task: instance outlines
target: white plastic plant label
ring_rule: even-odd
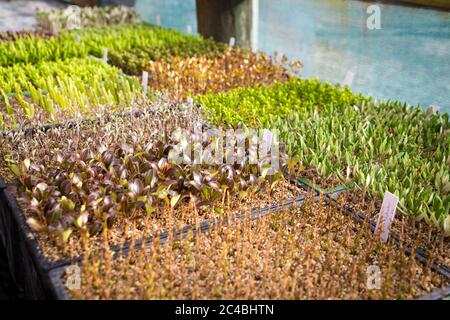
[[[103,61],[106,62],[108,61],[108,50],[109,49],[105,48],[103,50]]]
[[[192,26],[191,25],[187,25],[187,32],[188,34],[192,34]]]
[[[276,61],[276,63],[281,64],[283,60],[283,54],[280,52],[278,52],[275,59]]]
[[[234,47],[235,45],[236,39],[234,37],[230,37],[229,41],[229,45],[230,47]]]
[[[273,137],[273,133],[269,130],[265,129],[263,130],[262,143],[262,150],[269,152],[270,150],[272,143]]]
[[[347,85],[350,87],[352,85],[354,77],[354,73],[351,71],[347,71],[343,84],[344,86]]]
[[[144,95],[147,95],[148,83],[148,73],[147,71],[143,71],[142,78],[142,84],[144,92]]]
[[[390,225],[391,225],[395,215],[397,206],[399,200],[397,196],[389,192],[385,192],[382,205],[375,230],[375,234],[380,234],[380,237],[383,242],[387,242],[389,235],[390,229]],[[382,229],[380,232],[380,227]]]
[[[430,107],[429,107],[432,113],[433,112],[437,112],[441,110],[441,107],[437,105],[430,105]]]

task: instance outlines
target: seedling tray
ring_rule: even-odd
[[[83,260],[81,256],[73,260],[65,259],[50,261],[42,254],[23,213],[16,200],[0,176],[0,234],[3,238],[6,245],[8,261],[14,282],[18,285],[21,297],[30,298],[48,298],[67,299],[69,296],[63,285],[61,277],[66,267],[73,263],[79,263]],[[181,229],[162,233],[156,236],[161,244],[165,244],[171,234],[175,240],[185,238],[190,231],[194,236],[198,233],[204,233],[218,226],[223,226],[245,218],[246,214],[236,214],[229,218],[220,218],[205,220],[197,227],[189,225]],[[325,195],[328,201],[332,201],[341,193],[348,190],[341,186],[328,190],[316,188],[311,184],[305,183],[304,179],[290,176],[289,181],[296,183],[298,187],[316,192],[315,201],[319,200],[319,195]],[[255,220],[260,217],[292,207],[295,203],[299,206],[304,200],[304,195],[292,200],[288,200],[279,205],[275,204],[261,209],[255,207],[251,212],[251,219]],[[47,131],[54,128],[69,128],[80,125],[80,121],[71,123],[19,129],[31,135],[39,131]],[[438,289],[418,299],[441,299],[449,295],[450,287]],[[111,250],[115,253],[115,257],[128,253],[131,244],[127,242],[124,246],[112,246]],[[434,264],[431,269],[450,279],[450,267]],[[350,208],[344,209],[361,223],[366,221],[364,213],[355,211]],[[415,258],[424,264],[427,260],[426,251],[418,248],[414,253]],[[141,116],[145,111],[138,111],[111,115],[111,119],[117,116]],[[153,242],[153,236],[136,242],[136,246],[141,247],[144,240],[144,247],[150,246]],[[83,124],[89,124],[98,123],[104,119],[97,118],[84,120]],[[375,221],[368,221],[373,232],[375,228]],[[401,241],[395,235],[390,235],[397,244]],[[403,247],[408,255],[412,253],[411,248]]]
[[[0,175],[0,236],[3,240],[11,276],[11,281],[15,284],[18,298],[35,299],[49,298],[53,297],[48,273],[51,269],[70,264],[71,260],[67,259],[51,260],[44,256],[40,249],[37,241],[33,236],[32,231],[26,222],[26,218],[15,197],[2,177]],[[139,117],[145,114],[146,110],[138,110],[129,112],[115,113],[111,114],[103,118],[98,117],[90,119],[84,119],[78,122],[72,121],[62,124],[53,124],[24,128],[13,129],[1,132],[0,137],[12,132],[20,132],[32,136],[38,132],[46,132],[50,130],[59,128],[70,129],[80,125],[87,125],[110,121],[117,117],[123,117],[128,116]]]
[[[221,219],[219,218],[206,220],[200,224],[198,228],[191,226],[186,226],[180,230],[173,230],[173,239],[177,240],[185,238],[190,230],[195,237],[197,232],[204,233],[213,228],[218,226],[223,227],[230,223],[234,223],[235,221],[244,219],[247,216],[243,214],[235,214],[229,222],[227,218]],[[61,278],[64,273],[65,267],[61,267],[50,271],[50,277],[58,299],[69,299],[70,296],[63,284]],[[274,205],[260,209],[253,209],[251,215],[251,219],[255,220],[263,216],[280,211],[284,209],[292,207],[294,202],[293,200],[287,200],[281,205]],[[437,289],[426,295],[417,298],[420,300],[440,300],[450,295],[450,285],[447,288]],[[443,276],[450,279],[450,268],[434,263],[431,268],[435,272],[437,272]],[[348,207],[345,212],[359,222],[362,223],[366,222],[364,213],[355,211]],[[420,248],[415,250],[414,255],[417,260],[422,263],[427,263],[426,251]],[[158,235],[160,245],[164,245],[167,241],[169,237],[169,232],[164,232]],[[116,247],[115,254],[116,258],[120,252],[121,255],[127,255],[129,250],[129,243],[122,249]],[[342,190],[328,196],[328,203],[343,191]],[[304,196],[300,196],[294,201],[298,207],[304,200]],[[149,237],[146,241],[145,246],[147,248],[151,245],[154,239],[153,237]],[[400,241],[398,235],[392,234],[391,236],[397,245]],[[412,252],[411,248],[404,246],[405,251],[409,256]],[[375,222],[369,221],[372,232],[375,230]],[[141,249],[142,241],[136,241],[136,247]],[[317,202],[321,196],[315,195],[315,201]]]
[[[44,257],[39,249],[37,241],[33,236],[30,228],[27,223],[24,215],[15,198],[8,189],[9,188],[0,176],[0,234],[3,241],[11,277],[17,288],[17,298],[36,299],[40,299],[49,297],[49,280],[47,273],[50,269],[70,263],[66,260],[51,261]]]
[[[55,260],[51,260],[44,256],[39,248],[38,242],[34,237],[31,229],[26,221],[26,218],[22,210],[18,204],[15,197],[12,194],[10,190],[8,190],[8,185],[5,184],[3,179],[0,176],[0,189],[2,189],[3,195],[3,199],[2,203],[6,205],[7,210],[8,208],[12,218],[11,222],[16,223],[19,232],[22,234],[27,247],[30,251],[30,253],[38,266],[44,271],[48,271],[53,268],[70,263],[70,261],[66,259]],[[2,188],[2,185],[6,187]]]
[[[358,222],[363,223],[369,223],[372,233],[375,233],[376,226],[376,222],[372,220],[368,220],[363,212],[357,212],[352,208],[346,205],[344,208],[345,212]],[[441,300],[450,297],[450,285],[445,288],[441,289],[441,288],[435,290],[423,296],[417,298],[417,300]],[[426,250],[420,247],[413,250],[409,245],[403,245],[403,247],[405,254],[410,255],[414,254],[414,258],[422,264],[426,264],[428,261],[428,255]],[[440,264],[433,262],[431,266],[431,270],[450,280],[450,267],[445,265]],[[392,241],[399,247],[401,241],[399,236],[392,232],[389,236]],[[326,203],[329,203],[336,200],[338,193],[332,194],[327,195]]]
[[[17,298],[36,299],[41,299],[54,297],[52,293],[53,291],[49,278],[48,272],[53,269],[73,263],[71,259],[67,259],[51,260],[44,256],[40,249],[37,241],[33,236],[32,231],[26,222],[26,218],[15,197],[9,188],[4,179],[0,175],[0,239],[3,243],[11,275],[11,280],[17,288],[18,293]],[[22,133],[26,135],[32,136],[39,132],[46,132],[55,129],[68,129],[75,128],[81,125],[91,125],[113,121],[115,118],[128,117],[140,117],[153,111],[145,108],[144,110],[133,110],[125,112],[119,112],[111,113],[102,117],[86,118],[79,121],[69,121],[65,123],[60,123],[5,130],[0,132],[0,137],[4,136],[11,133]],[[78,257],[73,261],[80,261],[82,257]]]
[[[4,95],[9,98],[13,98],[17,96],[16,92],[9,92]],[[22,95],[26,97],[32,97],[31,91],[25,90],[23,92],[22,90]],[[37,88],[43,95],[47,95],[49,93],[45,90]],[[123,77],[128,78],[132,77],[122,73],[117,74],[120,76],[125,76]],[[88,57],[90,57],[100,61],[104,60],[103,59],[88,55]],[[3,96],[0,96],[0,101],[4,101],[4,100]]]
[[[69,129],[74,128],[81,125],[91,125],[98,124],[102,122],[106,123],[111,121],[115,118],[125,117],[128,116],[135,117],[139,117],[145,114],[147,110],[134,110],[136,111],[110,113],[101,117],[85,118],[78,121],[67,121],[66,123],[44,124],[44,125],[28,127],[21,128],[17,128],[1,131],[0,132],[0,137],[8,134],[9,133],[18,133],[20,132],[26,135],[33,135],[39,132],[46,132],[50,130],[57,129]]]
[[[275,204],[261,208],[252,208],[250,215],[243,213],[238,213],[230,217],[208,219],[200,223],[198,227],[189,225],[177,230],[176,229],[172,230],[173,241],[180,240],[186,238],[189,232],[195,237],[200,233],[205,233],[217,227],[224,227],[228,225],[247,218],[252,220],[256,220],[267,215],[287,209],[294,207],[292,206],[300,207],[303,203],[305,199],[305,195],[301,195],[294,199],[285,200],[282,204]],[[55,297],[59,300],[66,300],[70,299],[70,295],[66,289],[62,281],[62,277],[67,266],[61,266],[50,271],[49,275]],[[151,236],[143,240],[139,240],[135,242],[135,249],[148,248],[153,244],[154,239],[159,238],[159,244],[164,245],[168,240],[170,235],[167,231],[161,233],[155,237]],[[114,258],[121,256],[125,256],[129,253],[130,247],[130,242],[128,242],[122,247],[115,246],[110,248],[114,251]],[[319,201],[319,196],[314,196],[314,202]],[[144,245],[142,247],[142,241],[145,241]]]
[[[339,193],[347,190],[347,188],[343,185],[339,185],[333,188],[329,189],[324,189],[320,187],[315,184],[309,179],[302,177],[298,177],[298,183],[299,185],[303,185],[311,189],[312,189],[318,193],[326,195],[331,194]]]
[[[112,121],[117,118],[132,117],[138,118],[154,111],[150,109],[146,109],[142,110],[136,110],[121,112],[113,112],[106,114],[102,116],[89,118],[84,118],[78,121],[71,120],[64,123],[46,124],[37,126],[33,126],[20,128],[16,128],[0,131],[0,137],[5,136],[10,133],[21,133],[32,136],[39,132],[45,132],[56,129],[70,129],[75,128],[79,126],[92,125],[103,123],[107,123]],[[210,128],[206,122],[201,122],[202,126],[206,128]]]
[[[173,240],[179,240],[185,238],[190,231],[194,237],[199,233],[204,233],[216,227],[224,227],[230,223],[235,223],[236,221],[244,219],[249,216],[241,213],[235,215],[229,220],[226,218],[209,219],[202,222],[198,228],[188,225],[179,230],[173,230]],[[261,209],[253,208],[250,219],[255,220],[261,217],[293,207],[294,202],[296,206],[301,206],[305,198],[303,195],[293,200],[286,200],[280,205],[275,204]],[[66,300],[70,299],[70,295],[64,286],[62,278],[67,266],[51,270],[49,274],[54,291],[55,297],[60,300]],[[419,300],[438,300],[443,299],[450,295],[450,286],[442,289],[436,289],[430,293],[416,298]],[[435,264],[432,265],[432,270],[450,279],[450,275],[448,267]],[[351,209],[344,211],[357,221],[361,223],[366,222],[363,212],[357,213]],[[127,255],[131,246],[128,242],[122,249],[115,247],[114,259],[121,255]],[[419,249],[415,251],[415,258],[422,263],[426,263],[427,260],[423,250]],[[155,237],[159,239],[159,245],[164,245],[169,238],[169,232],[164,232]],[[148,248],[153,244],[154,237],[150,237],[145,240],[144,248]],[[142,248],[142,240],[135,242],[135,248],[138,250]],[[398,245],[400,239],[395,235],[390,235]],[[411,255],[411,248],[404,247],[407,255]],[[375,225],[369,220],[372,232],[375,230]],[[316,202],[320,199],[321,195],[316,195],[313,200]],[[337,196],[337,194],[331,194],[331,199]],[[327,204],[331,201],[328,197]]]
[[[26,218],[14,195],[1,176],[0,179],[0,220],[1,224],[0,235],[5,239],[7,257],[13,280],[20,292],[19,296],[28,299],[46,299],[50,298],[63,299],[68,294],[60,290],[62,285],[58,283],[60,276],[66,267],[74,263],[79,263],[84,259],[82,255],[72,259],[49,260],[42,252],[37,241],[34,237],[31,229],[27,223]],[[242,213],[238,213],[229,218],[208,219],[199,224],[198,228],[192,225],[188,225],[178,230],[171,231],[175,240],[185,238],[190,231],[195,236],[198,232],[203,233],[217,226],[224,226],[235,221],[244,219],[246,215]],[[293,200],[287,200],[280,205],[276,204],[262,208],[254,208],[251,212],[251,219],[255,220],[272,212],[276,212],[293,206],[294,204],[299,205],[305,200],[303,195]],[[123,246],[110,246],[115,256],[128,253],[131,241],[127,241]],[[166,231],[158,235],[161,245],[166,242],[170,234]],[[150,237],[145,240],[144,246],[151,246],[154,237]],[[38,130],[50,130],[45,128],[31,128],[30,134],[34,134]],[[135,246],[141,246],[143,240],[138,240]],[[319,200],[317,195],[315,201]]]

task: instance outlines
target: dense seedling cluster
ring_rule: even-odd
[[[211,58],[224,51],[226,47],[209,39],[204,39],[197,37],[189,39],[189,41],[178,41],[170,45],[161,45],[157,47],[145,46],[145,47],[126,50],[122,52],[116,51],[111,52],[110,57],[111,64],[119,67],[128,74],[133,75],[140,75],[147,67],[148,61],[166,61],[171,59],[175,56],[181,59],[197,55],[201,55],[204,59]]]
[[[131,57],[158,59],[175,55],[182,55],[189,56],[200,53],[207,53],[213,50],[222,48],[225,46],[198,36],[185,35],[175,30],[161,28],[145,23],[129,23],[119,25],[62,31],[56,36],[45,38],[29,36],[18,38],[14,41],[0,41],[0,66],[8,66],[18,63],[36,63],[42,61],[53,61],[76,57],[84,57],[89,54],[99,57],[103,57],[104,49],[108,49],[116,62],[121,63],[120,58],[123,54],[123,63],[127,63],[132,59],[130,68],[136,68],[136,60]]]
[[[152,105],[150,109],[139,108],[143,114],[116,118],[109,122],[39,133],[31,137],[23,133],[13,132],[6,135],[2,147],[3,165],[2,171],[12,171],[7,176],[17,183],[16,195],[28,218],[28,222],[35,231],[44,233],[44,245],[49,246],[46,241],[55,241],[63,246],[72,234],[86,237],[98,235],[104,227],[119,229],[131,221],[142,221],[146,217],[159,227],[168,227],[170,214],[177,225],[184,224],[204,214],[204,210],[227,198],[245,198],[261,189],[266,184],[272,184],[281,178],[280,174],[266,176],[267,171],[264,158],[258,164],[219,164],[215,165],[199,164],[176,164],[171,161],[170,152],[175,146],[170,134],[181,127],[192,132],[196,115],[192,110],[176,106]],[[195,210],[182,212],[189,202],[195,206]],[[213,210],[213,214],[222,215],[221,211]],[[111,232],[116,240],[122,238]],[[282,161],[281,170],[287,166]]]
[[[426,111],[393,101],[375,103],[372,99],[353,94],[349,89],[342,89],[314,80],[300,80],[294,79],[284,84],[275,84],[269,88],[261,87],[246,89],[237,89],[224,94],[202,96],[196,99],[207,109],[211,111],[210,119],[217,123],[225,122],[231,124],[242,122],[250,126],[260,126],[279,130],[281,138],[288,146],[290,151],[298,155],[306,166],[311,166],[317,169],[319,175],[325,177],[333,175],[345,183],[354,181],[363,192],[382,197],[385,191],[391,191],[400,197],[400,210],[404,213],[411,214],[445,230],[450,233],[450,182],[449,178],[450,158],[450,139],[448,114],[441,115]]]
[[[35,265],[46,264],[45,270],[70,262],[81,266],[81,289],[69,292],[72,298],[244,299],[366,299],[413,298],[449,284],[447,278],[436,272],[433,263],[449,265],[450,199],[450,142],[448,117],[390,101],[377,103],[371,98],[316,80],[297,80],[301,64],[238,48],[137,21],[136,11],[123,7],[69,9],[38,13],[39,29],[38,33],[0,33],[0,175],[8,184],[5,190],[11,209],[18,203],[17,221],[24,221],[26,244],[43,255],[32,253]],[[384,244],[370,231],[380,212],[381,198],[389,190],[400,198],[399,211],[407,214],[395,219],[389,243]],[[268,142],[276,131],[281,143],[271,144],[271,151],[280,147],[278,171],[268,170],[272,159],[255,147],[255,140]],[[341,183],[350,189],[334,199],[324,199],[294,184],[299,175],[303,184],[330,190]],[[367,287],[368,266],[381,268],[381,287],[375,291]],[[235,145],[241,136],[262,128],[273,130],[258,136],[245,136],[243,149]],[[235,134],[231,141],[215,135],[222,127]],[[423,265],[413,257],[416,249],[428,257]],[[143,71],[149,72],[148,89],[139,83]],[[355,220],[352,212],[365,215],[365,222]],[[231,153],[239,154],[239,161],[227,162]],[[226,150],[215,163],[216,150]]]
[[[32,36],[43,37],[47,37],[51,36],[51,34],[43,31],[25,30],[22,30],[18,31],[1,31],[0,34],[0,42],[5,41],[15,40],[22,37]]]
[[[75,58],[62,61],[50,62],[42,62],[35,64],[16,64],[12,66],[0,68],[0,81],[2,85],[1,89],[6,93],[14,92],[17,86],[22,90],[27,90],[31,85],[37,88],[45,89],[46,84],[49,81],[54,83],[56,78],[66,77],[71,76],[74,80],[78,79],[87,84],[95,82],[95,79],[90,79],[98,74],[103,75],[103,79],[98,79],[103,82],[107,77],[111,77],[120,72],[117,68],[111,67],[104,63],[95,59],[87,59]]]
[[[232,89],[238,87],[250,87],[258,84],[265,85],[269,85],[276,81],[281,82],[285,82],[290,76],[286,69],[282,64],[274,63],[271,58],[262,53],[255,53],[240,49],[227,49],[225,52],[219,52],[213,56],[198,55],[186,58],[178,56],[174,57],[169,60],[155,61],[148,61],[143,68],[149,72],[149,88],[154,91],[160,91],[175,100],[182,100],[195,95],[209,93],[215,93]],[[300,64],[298,61],[290,64],[295,66],[295,70],[298,75]],[[287,62],[286,58],[283,63]]]
[[[69,33],[74,37],[79,37],[81,43],[87,47],[90,54],[100,57],[102,57],[104,48],[107,48],[111,54],[111,60],[121,62],[120,54],[124,54],[124,64],[129,60],[127,57],[137,55],[142,58],[145,54],[147,59],[159,59],[173,55],[193,55],[197,53],[206,53],[222,46],[211,40],[207,40],[200,36],[195,36],[187,35],[175,30],[169,29],[165,29],[145,23],[135,23],[133,24],[116,25],[107,27],[91,28],[79,30],[74,30]],[[123,71],[128,71],[125,67]]]
[[[414,216],[406,215],[398,215],[394,220],[390,228],[391,232],[394,236],[402,235],[402,246],[412,248],[419,247],[429,252],[433,257],[434,261],[443,265],[450,265],[450,239],[439,229],[422,221],[418,222]],[[370,221],[374,226],[377,221],[381,208],[381,201],[378,199],[372,199],[361,190],[356,189],[352,192],[345,192],[339,195],[336,200],[338,205],[342,208],[346,208],[354,213],[364,213],[366,222]]]
[[[146,47],[132,49],[121,52],[115,51],[111,52],[110,59],[111,64],[118,66],[128,74],[133,75],[140,75],[145,68],[146,63],[150,60],[155,61],[163,61],[168,60],[175,56],[186,57],[190,57],[196,55],[201,55],[204,57],[211,57],[216,56],[217,52],[221,52],[225,49],[224,45],[215,42],[210,39],[203,39],[196,37],[198,38],[193,38],[188,41],[182,41],[169,45],[171,46],[162,45],[158,47]]]
[[[52,122],[60,122],[70,118],[91,116],[101,112],[105,109],[120,110],[132,103],[140,89],[139,83],[134,79],[128,78],[118,69],[91,58],[87,59],[76,58],[55,62],[44,62],[36,64],[16,65],[0,68],[0,82],[2,86],[0,90],[0,130]]]
[[[93,255],[83,261],[80,290],[71,291],[73,298],[90,299],[385,299],[398,299],[413,298],[434,288],[448,284],[448,280],[433,274],[428,266],[421,265],[412,257],[398,250],[392,243],[384,245],[375,237],[367,226],[359,224],[335,206],[326,207],[322,201],[316,204],[307,201],[303,206],[267,216],[254,222],[247,219],[212,230],[208,233],[178,241],[170,237],[163,246],[156,238],[149,249],[133,248],[127,254],[114,259],[106,249],[101,256]],[[368,276],[367,269],[370,265],[381,269],[380,288],[371,290],[367,285]]]
[[[115,68],[94,60],[87,55],[102,57],[105,49],[109,49],[111,62],[123,68],[126,72],[135,73],[146,60],[167,58],[172,55],[188,56],[201,53],[212,54],[224,46],[198,36],[188,36],[176,31],[159,28],[143,23],[126,23],[121,25],[61,31],[59,35],[48,38],[29,36],[14,38],[14,41],[0,41],[0,92],[1,96],[0,123],[0,130],[44,123],[61,121],[78,116],[90,116],[106,109],[119,110],[133,102],[133,97],[139,92],[137,81]],[[134,56],[138,51],[145,55],[139,63],[120,58],[122,54],[126,56]]]
[[[74,37],[67,33],[59,35],[58,37],[54,36],[47,38],[37,37],[29,35],[17,38],[13,41],[0,41],[0,66],[4,67],[20,63],[37,63],[41,61],[53,61],[76,57],[85,57],[88,51],[85,45],[76,41]]]

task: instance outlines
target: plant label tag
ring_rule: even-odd
[[[273,134],[270,130],[264,129],[263,132],[262,142],[261,149],[264,152],[269,152],[271,148],[273,138]]]
[[[344,86],[347,85],[350,87],[352,85],[354,77],[354,73],[351,71],[347,71],[343,84]]]
[[[106,62],[108,61],[108,50],[109,49],[105,48],[103,50],[103,61]]]
[[[230,47],[234,47],[235,45],[236,39],[234,37],[230,37],[229,41],[229,45]]]
[[[383,242],[387,242],[389,235],[390,230],[390,226],[394,218],[396,211],[397,205],[399,200],[397,196],[389,192],[385,192],[380,212],[375,230],[375,234],[380,233],[380,238]],[[381,227],[382,228],[381,232],[379,231]]]
[[[148,73],[147,71],[143,71],[142,78],[142,84],[144,92],[144,95],[147,95],[148,83]]]
[[[433,112],[437,112],[441,110],[441,107],[436,105],[430,105],[430,107],[429,107],[432,113]]]
[[[157,15],[156,18],[156,24],[157,26],[161,26],[161,19],[160,15]]]
[[[191,25],[187,25],[187,32],[188,34],[192,34],[192,26]]]
[[[279,52],[278,54],[277,52],[276,58],[276,62],[279,64],[281,64],[283,59],[283,54]]]

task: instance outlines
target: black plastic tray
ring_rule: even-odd
[[[11,193],[8,189],[8,185],[5,184],[3,179],[0,176],[0,191],[2,188],[4,198],[6,202],[7,207],[9,208],[15,223],[16,223],[20,233],[24,236],[24,239],[29,250],[31,255],[35,261],[38,266],[45,272],[51,269],[65,265],[70,263],[70,259],[51,260],[44,256],[39,246],[37,241],[34,236],[32,231],[27,222],[24,214],[21,208],[18,204],[16,199]],[[2,185],[7,186],[3,189]]]
[[[74,260],[64,259],[52,262],[42,255],[37,242],[34,238],[23,213],[14,196],[8,191],[5,182],[0,178],[0,197],[3,210],[0,215],[3,220],[3,225],[10,225],[11,230],[18,229],[18,244],[10,246],[8,257],[9,263],[14,271],[14,281],[18,282],[18,279],[27,279],[21,285],[24,298],[45,298],[68,299],[69,295],[62,282],[61,278],[66,267],[74,263],[79,263],[83,260],[81,256]],[[199,232],[203,233],[217,226],[223,226],[245,218],[245,214],[239,213],[232,216],[230,221],[226,218],[219,218],[204,220],[198,228],[188,225],[180,229],[171,231],[175,240],[185,238],[190,231],[194,236]],[[299,206],[304,200],[305,196],[303,195],[293,200],[286,200],[281,205],[275,204],[261,208],[254,208],[251,212],[251,219],[255,220],[270,213],[277,212],[293,206],[294,202]],[[442,299],[449,295],[450,287],[438,289],[417,299]],[[450,279],[450,268],[433,263],[430,269]],[[361,223],[366,222],[364,212],[357,212],[346,206],[344,211]],[[115,256],[128,254],[130,242],[126,242],[124,246],[112,246],[111,250],[115,253]],[[289,179],[299,187],[316,193],[314,200],[318,201],[320,196],[317,190],[311,189],[293,177]],[[422,263],[427,263],[426,251],[419,248],[414,251],[415,258]],[[324,196],[327,202],[334,201],[340,193],[346,192],[345,188],[338,191]],[[145,240],[138,240],[135,245],[140,248],[143,242],[145,247],[150,246],[154,239],[150,237]],[[170,231],[166,231],[157,236],[160,240],[160,244],[164,244],[168,239]],[[395,234],[390,234],[397,245],[401,241]],[[373,232],[375,229],[375,221],[368,221]],[[404,246],[405,253],[411,254],[411,248]],[[23,264],[23,267],[17,270],[17,264]]]
[[[34,238],[33,233],[27,222],[24,214],[15,197],[2,178],[0,177],[0,224],[7,233],[5,237],[7,243],[8,253],[7,257],[11,272],[12,279],[19,290],[18,297],[29,299],[48,299],[54,298],[59,299],[64,298],[64,294],[54,276],[66,267],[72,264],[81,262],[83,258],[82,254],[74,259],[67,259],[51,260],[43,254],[36,239]],[[276,204],[266,208],[252,210],[252,220],[257,218],[293,205],[294,200],[288,200],[280,206]],[[218,225],[224,225],[228,223],[227,219],[216,219],[204,220],[199,226],[199,231],[204,232]],[[179,230],[172,230],[175,239],[184,238],[190,230],[195,235],[197,231],[195,227],[189,225]],[[119,252],[126,254],[130,245],[129,241],[122,246],[110,246],[117,257]],[[158,235],[162,244],[167,240],[170,233],[166,231]],[[237,214],[232,217],[232,221],[244,218],[244,214]],[[52,128],[32,128],[31,135],[40,130],[46,130]],[[303,202],[303,195],[295,200],[297,204]],[[150,245],[153,239],[149,237],[144,245]],[[141,245],[143,240],[138,240],[135,245]]]
[[[251,211],[251,216],[244,213],[238,213],[231,216],[231,219],[217,217],[219,218],[207,219],[200,223],[198,228],[191,225],[187,225],[180,229],[176,229],[172,230],[173,239],[176,240],[184,239],[190,231],[194,238],[198,233],[205,233],[217,227],[224,227],[237,221],[242,220],[248,217],[252,220],[255,220],[261,217],[293,207],[294,205],[298,207],[302,205],[305,199],[305,195],[301,195],[294,199],[286,200],[281,204],[275,204],[261,208],[253,208]],[[63,284],[61,279],[67,266],[61,266],[50,271],[49,275],[54,295],[59,300],[68,300],[70,296]],[[161,233],[155,237],[151,236],[145,239],[144,247],[147,248],[151,246],[155,238],[159,238],[160,245],[164,245],[169,238],[170,233],[166,231]],[[127,255],[130,248],[130,243],[126,242],[122,247],[110,247],[114,252],[114,258]],[[135,248],[142,248],[142,240],[135,241]],[[319,200],[319,196],[315,196],[313,201],[317,202]]]
[[[5,250],[11,278],[16,288],[16,298],[33,299],[40,299],[51,298],[49,287],[50,280],[47,273],[50,269],[61,266],[68,263],[68,261],[59,261],[53,262],[45,258],[40,251],[37,242],[34,238],[23,213],[17,203],[15,198],[10,192],[3,179],[0,176],[0,234],[3,241],[4,250]]]
[[[50,277],[57,299],[66,300],[71,298],[62,281],[62,277],[64,273],[65,267],[61,267],[50,271]],[[293,206],[294,200],[288,200],[281,205],[274,205],[260,209],[253,209],[251,215],[251,219],[254,220],[266,215],[284,210]],[[450,296],[450,286],[440,289],[436,289],[430,293],[416,298],[418,300],[440,300]],[[200,225],[199,230],[202,233],[206,232],[216,226],[226,226],[228,223],[227,219],[217,219],[204,220]],[[192,231],[193,235],[196,235],[197,230],[189,225],[177,231],[173,231],[175,240],[185,238],[188,232]],[[450,279],[449,267],[433,263],[432,270]],[[358,213],[347,207],[345,212],[357,221],[361,223],[366,222],[365,215],[361,212]],[[415,257],[419,262],[423,263],[427,262],[425,251],[418,248],[415,252]],[[341,193],[346,190],[340,190],[332,194],[328,194],[325,199],[328,203],[336,198]],[[160,238],[160,244],[164,244],[167,240],[169,235],[168,232],[164,232],[157,236]],[[117,248],[116,252],[116,258],[119,253],[123,255],[128,254],[129,244],[121,250]],[[296,206],[301,205],[306,197],[300,196],[295,199]],[[231,223],[237,220],[246,218],[245,214],[237,214],[232,219]],[[145,248],[149,247],[153,241],[153,236],[146,239]],[[400,239],[395,235],[390,235],[397,245]],[[376,229],[373,221],[369,221],[372,232]],[[314,201],[316,202],[320,199],[320,195],[315,194]],[[411,254],[411,248],[404,247],[407,254]],[[136,241],[136,247],[141,248],[142,242]]]
[[[299,186],[300,185],[304,185],[309,188],[312,189],[318,193],[326,195],[331,194],[339,193],[343,192],[347,190],[346,186],[342,185],[338,185],[335,187],[328,189],[324,189],[316,185],[309,179],[303,177],[299,177],[297,178]]]
[[[39,299],[46,298],[66,299],[68,295],[61,281],[61,275],[69,264],[82,262],[82,256],[72,260],[66,259],[51,261],[43,255],[27,223],[24,215],[14,196],[9,191],[4,181],[0,176],[0,225],[8,234],[4,235],[8,260],[12,276],[12,280],[19,288],[19,297]],[[315,193],[315,201],[319,200],[319,195],[323,195],[329,201],[333,201],[340,194],[347,191],[344,187],[332,193],[322,193],[294,177],[290,176],[289,181],[301,188]],[[275,204],[270,207],[252,210],[252,220],[273,212],[280,211],[293,205],[294,200],[286,200],[282,205]],[[56,128],[69,128],[79,125],[77,122],[19,129],[27,134],[33,134],[39,131],[45,131]],[[224,226],[228,223],[227,219],[210,219],[202,222],[197,230],[203,233],[219,225]],[[418,299],[441,299],[449,295],[450,287],[436,290],[429,294]],[[175,239],[184,238],[191,231],[195,235],[197,231],[195,227],[189,225],[179,230],[172,230]],[[450,268],[433,263],[432,270],[450,279]],[[345,207],[346,212],[360,222],[365,222],[365,215],[361,212],[354,212],[351,208]],[[423,263],[427,262],[426,250],[418,248],[414,253],[416,259]],[[111,250],[115,252],[116,257],[119,253],[127,254],[130,245],[127,241],[123,247],[112,246]],[[110,118],[117,116],[140,116],[145,113],[141,111],[136,111],[114,115]],[[163,245],[167,240],[170,232],[163,232],[157,236]],[[83,120],[82,124],[90,124],[97,123],[103,120],[95,118]],[[244,214],[237,214],[232,217],[232,221],[245,218]],[[149,246],[154,239],[150,237],[145,240],[145,246]],[[299,204],[303,202],[305,196],[300,196],[294,201]],[[396,235],[390,235],[398,245],[400,240]],[[375,229],[375,221],[369,221],[373,232]],[[411,248],[404,247],[406,253],[411,254]],[[138,240],[135,245],[140,247],[143,240]],[[0,131],[0,136],[6,133]]]

